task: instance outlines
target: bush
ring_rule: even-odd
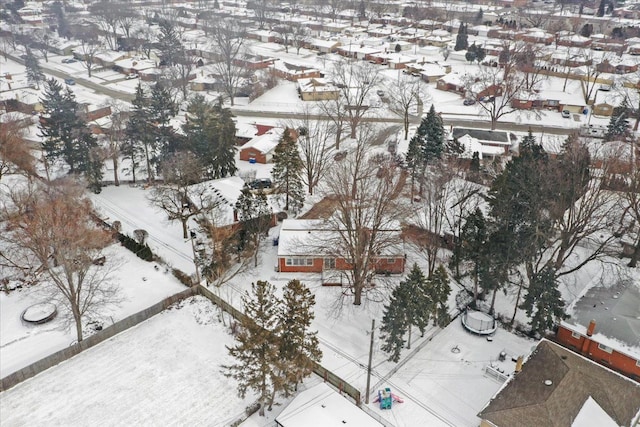
[[[188,287],[189,287],[193,286],[193,282],[190,276],[183,272],[183,271],[174,268],[172,271],[173,275],[183,284]]]
[[[151,250],[147,244],[142,245],[132,238],[127,235],[123,234],[119,234],[118,239],[124,247],[131,251],[137,256],[142,259],[149,262],[154,260],[154,256]]]

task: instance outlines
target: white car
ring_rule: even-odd
[[[124,78],[128,80],[131,79],[135,79],[139,77],[137,73],[130,73]]]
[[[562,117],[565,118],[570,118],[571,116],[571,115],[570,111],[566,110],[563,110],[561,113]]]

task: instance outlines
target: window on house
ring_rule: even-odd
[[[602,344],[598,344],[598,348],[603,351],[610,354],[614,351],[613,350],[612,348]]]
[[[285,261],[285,265],[290,266],[313,266],[313,258],[286,258]]]
[[[580,339],[582,335],[577,332],[572,332],[571,336],[575,339]]]
[[[336,262],[335,258],[324,258],[324,268],[327,269],[336,269]]]
[[[387,264],[395,264],[395,258],[388,258],[387,260]]]

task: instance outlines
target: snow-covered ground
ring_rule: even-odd
[[[244,399],[237,398],[234,381],[220,374],[221,365],[232,362],[224,345],[233,345],[233,338],[218,319],[216,307],[203,297],[193,297],[106,341],[53,368],[46,371],[2,393],[0,401],[0,412],[3,426],[40,425],[187,425],[227,426],[243,414],[245,408],[256,399],[250,394]]]
[[[21,313],[31,305],[43,302],[43,295],[35,287],[16,290],[8,294],[0,293],[0,378],[5,376],[57,351],[67,347],[75,341],[75,329],[66,325],[61,316],[48,323],[37,325],[26,324],[21,321]],[[96,320],[107,325],[145,309],[167,297],[185,289],[173,276],[155,263],[150,263],[137,258],[134,254],[117,244],[113,244],[106,252],[107,262],[116,262],[118,266],[111,279],[119,286],[119,295],[121,302],[116,306],[105,307],[100,313],[101,318]],[[87,335],[93,330],[89,327],[84,330]]]

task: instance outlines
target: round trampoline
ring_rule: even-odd
[[[482,335],[491,335],[497,330],[497,321],[490,315],[486,313],[468,309],[462,314],[461,318],[462,324],[466,330],[475,334]]]
[[[24,310],[21,316],[22,320],[28,323],[37,324],[42,324],[50,321],[55,317],[57,313],[57,309],[55,304],[49,303],[39,303],[31,306]]]

